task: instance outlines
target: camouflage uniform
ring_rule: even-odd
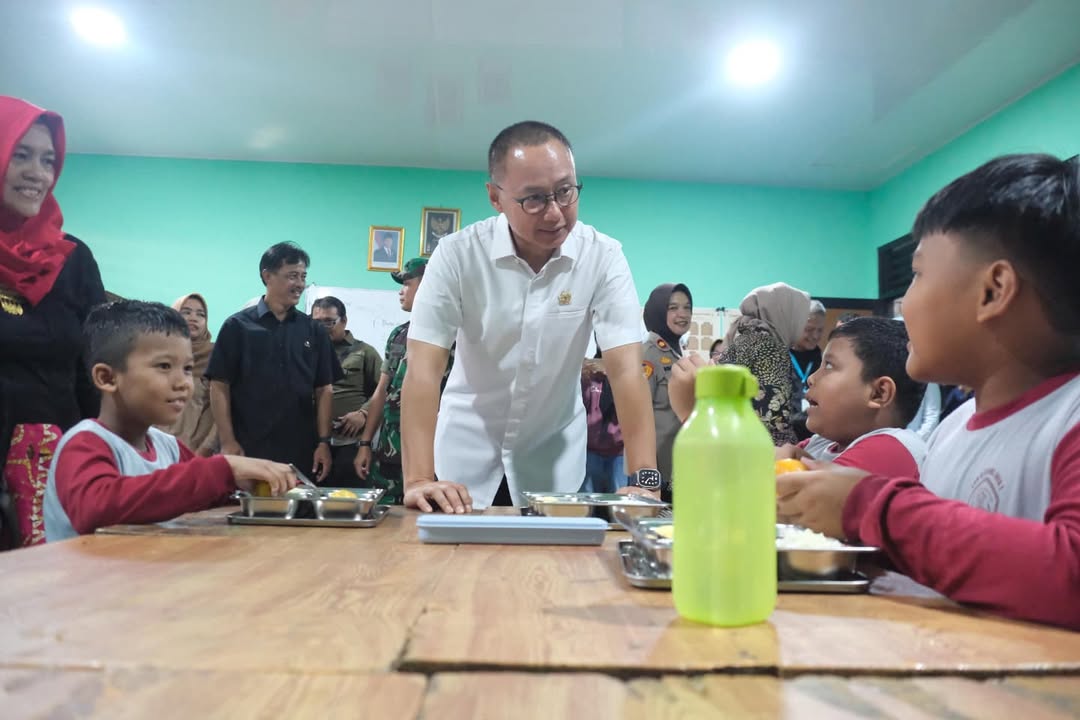
[[[388,338],[382,372],[390,377],[378,440],[372,452],[374,460],[372,470],[373,484],[386,490],[383,502],[401,503],[403,496],[403,477],[402,473],[400,424],[401,414],[401,391],[407,368],[406,351],[409,322],[405,322],[393,330]],[[454,360],[454,349],[451,348],[442,383],[444,388]]]

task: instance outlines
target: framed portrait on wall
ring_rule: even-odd
[[[379,226],[370,226],[369,234],[368,270],[391,272],[401,270],[405,230],[401,227]]]
[[[424,257],[430,257],[441,239],[445,236],[455,232],[460,228],[460,209],[434,208],[424,207],[422,213],[421,238],[420,254]]]

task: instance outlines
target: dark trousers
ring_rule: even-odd
[[[359,449],[359,444],[354,444],[331,446],[332,466],[330,474],[322,484],[329,487],[359,488],[368,486],[357,474],[354,467],[354,461]]]
[[[509,489],[507,480],[504,475],[502,480],[495,496],[491,504],[494,507],[506,507],[514,505]]]

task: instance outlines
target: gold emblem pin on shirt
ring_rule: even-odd
[[[558,297],[558,302],[560,306],[565,306],[570,304],[572,299],[572,294],[568,291],[563,291]]]

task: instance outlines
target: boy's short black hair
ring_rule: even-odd
[[[265,251],[261,258],[259,267],[260,277],[263,271],[275,272],[285,265],[302,263],[310,268],[310,259],[308,254],[296,244],[291,242],[281,242],[272,246]]]
[[[84,325],[84,337],[89,367],[102,363],[119,370],[126,370],[126,361],[140,336],[150,333],[181,336],[190,339],[190,332],[185,320],[178,311],[161,303],[132,300],[120,300],[95,306],[89,313]]]
[[[857,313],[853,312],[846,312],[838,315],[837,322],[840,324],[845,324],[849,322],[862,316]]]
[[[523,121],[510,126],[502,130],[491,143],[488,154],[489,166],[489,176],[494,179],[497,173],[501,170],[501,166],[507,154],[512,148],[520,146],[530,147],[543,144],[551,140],[555,140],[559,142],[572,152],[572,147],[566,136],[554,126],[538,121]]]
[[[346,318],[346,308],[343,302],[339,299],[333,296],[325,296],[314,301],[313,308],[317,308],[325,310],[336,309],[338,313],[338,317],[342,319]]]
[[[1080,335],[1080,282],[1076,281],[1077,268],[1080,264],[1080,163],[1076,156],[1064,161],[1047,154],[1022,154],[998,157],[954,181],[934,195],[921,210],[915,222],[912,236],[917,241],[932,233],[952,233],[977,250],[1000,254],[1016,265],[1017,269],[1035,288],[1050,323],[1058,332],[1068,335]]]
[[[905,325],[902,321],[876,317],[858,317],[835,328],[829,335],[829,340],[844,338],[850,341],[855,354],[863,365],[862,375],[863,381],[870,382],[879,377],[890,377],[897,387],[895,402],[900,413],[900,420],[905,426],[911,422],[917,413],[924,396],[926,385],[912,379],[906,372],[908,336]]]

